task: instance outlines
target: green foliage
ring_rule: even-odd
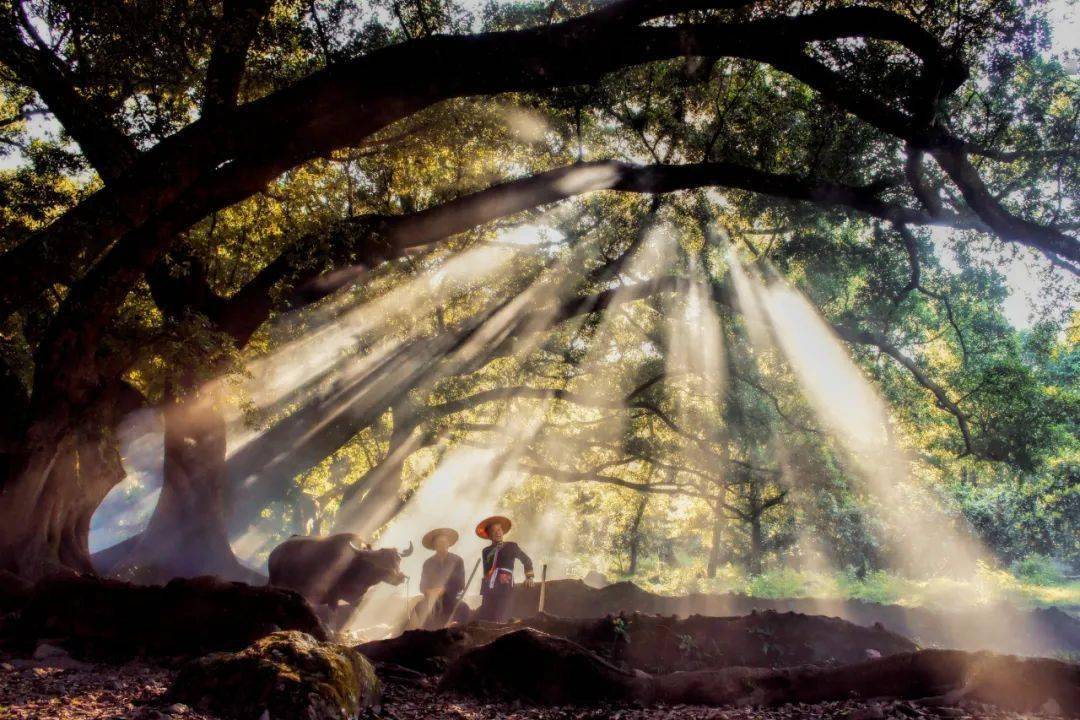
[[[797,572],[789,568],[783,568],[762,573],[749,579],[745,586],[746,593],[755,597],[774,598],[801,597],[805,595],[805,585],[804,578]]]
[[[1036,585],[1059,585],[1064,583],[1065,579],[1058,564],[1048,557],[1042,555],[1034,554],[1028,556],[1014,564],[1013,571],[1019,580],[1025,583]]]
[[[941,576],[915,579],[890,571],[878,570],[860,575],[854,571],[836,572],[801,571],[788,568],[767,571],[759,575],[749,575],[732,566],[722,569],[717,578],[703,579],[701,566],[668,574],[662,583],[653,582],[655,576],[626,577],[655,593],[673,595],[691,592],[725,593],[741,593],[749,596],[774,599],[795,598],[847,599],[884,604],[897,604],[907,606],[928,606],[954,610],[961,607],[1008,602],[1024,607],[1071,606],[1080,605],[1080,582],[1063,580],[1060,574],[1034,578],[1024,578],[1017,574],[983,565],[974,577],[964,580]],[[687,573],[696,574],[697,582],[687,582]]]

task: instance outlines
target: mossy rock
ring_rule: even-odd
[[[193,660],[182,667],[168,694],[171,701],[185,703],[233,720],[258,720],[266,710],[272,720],[345,720],[356,718],[360,711],[376,702],[382,689],[373,667],[363,655],[348,646],[320,641],[302,632],[286,631],[271,634],[237,653],[215,653]]]

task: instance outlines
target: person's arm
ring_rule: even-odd
[[[464,562],[462,558],[458,557],[456,561],[454,569],[449,584],[457,588],[459,592],[464,589],[465,579],[465,575]]]
[[[518,558],[522,564],[525,572],[526,580],[531,581],[534,576],[532,560],[524,551],[520,546],[515,544]]]
[[[419,592],[424,593],[437,586],[432,569],[430,558],[423,563],[419,587]]]

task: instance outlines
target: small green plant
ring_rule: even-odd
[[[893,604],[898,603],[903,599],[910,596],[912,589],[906,581],[902,578],[882,570],[878,570],[868,573],[860,578],[849,572],[840,579],[840,591],[843,596],[855,599],[883,604]]]
[[[630,636],[628,626],[626,620],[620,616],[612,619],[613,630],[616,636],[616,643],[620,640],[626,644],[630,644]]]
[[[794,598],[806,596],[806,581],[802,574],[789,568],[783,568],[778,570],[770,571],[753,577],[747,585],[746,590],[751,596],[763,598]]]
[[[1024,583],[1038,585],[1057,585],[1064,584],[1065,580],[1057,564],[1049,557],[1038,554],[1031,554],[1014,564],[1013,569],[1014,574]]]

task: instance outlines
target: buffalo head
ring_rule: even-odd
[[[381,581],[396,586],[405,581],[407,576],[400,569],[400,561],[413,553],[414,548],[411,540],[407,548],[400,550],[394,548],[372,549],[366,543],[361,545],[352,542],[348,544],[355,554],[351,570],[359,575],[368,577],[371,585]]]

